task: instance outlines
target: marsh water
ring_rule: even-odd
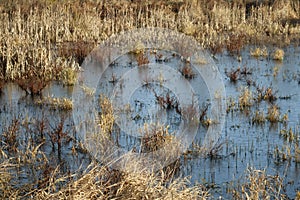
[[[284,48],[285,54],[283,61],[273,61],[271,55],[267,57],[252,57],[249,51],[255,47],[249,46],[241,51],[240,58],[227,52],[215,55],[213,59],[223,78],[227,99],[233,99],[237,105],[227,113],[225,124],[219,143],[222,148],[212,156],[205,156],[195,153],[191,144],[191,153],[180,158],[181,164],[177,172],[177,176],[191,176],[191,184],[203,183],[212,189],[215,197],[222,196],[229,199],[227,192],[229,188],[242,182],[247,167],[254,167],[258,169],[266,169],[268,174],[278,174],[284,178],[284,192],[292,199],[300,188],[300,163],[296,162],[295,149],[299,143],[300,129],[300,46],[291,45]],[[41,150],[45,152],[47,158],[54,166],[60,164],[65,172],[83,171],[90,161],[90,155],[83,151],[79,151],[77,136],[73,120],[72,111],[65,111],[36,104],[36,100],[40,98],[27,95],[16,85],[12,83],[6,83],[0,95],[0,133],[5,132],[14,119],[19,119],[21,124],[18,134],[19,148],[24,147],[34,138],[42,142]],[[164,71],[159,72],[162,76],[161,81],[151,82],[151,70],[145,66],[139,67],[133,55],[128,54],[117,59],[105,72],[99,82],[95,96],[99,98],[100,94],[111,95],[117,92],[121,92],[124,79],[120,82],[120,76],[133,69],[138,69],[128,77],[139,79],[141,86],[137,87],[129,94],[130,116],[131,123],[140,128],[146,123],[157,121],[169,126],[169,133],[175,132],[180,129],[181,114],[177,110],[181,108],[179,96],[169,87],[162,86],[164,79],[173,78]],[[252,106],[243,110],[239,109],[237,101],[242,91],[246,86],[255,95],[256,90],[253,85],[267,88],[270,87],[277,98],[272,103],[265,101],[258,103],[254,102]],[[253,118],[257,109],[266,114],[271,104],[276,104],[279,108],[281,118],[285,113],[289,116],[287,122],[278,122],[272,123],[268,121],[258,124],[253,122]],[[186,78],[193,87],[200,109],[209,102],[209,92],[204,81],[199,74],[191,78]],[[140,139],[133,134],[129,134],[125,131],[119,131],[114,137],[115,142],[121,147],[129,151],[135,147],[139,152]],[[72,87],[65,87],[58,83],[53,82],[42,91],[43,96],[72,98]],[[182,71],[183,63],[180,57],[168,52],[163,52],[164,59],[156,60],[155,55],[149,54],[149,62],[170,65],[175,70]],[[63,132],[69,136],[63,142],[59,150],[57,144],[51,143],[51,132],[55,132],[61,122],[63,126]],[[231,81],[227,73],[238,68],[247,70],[236,82]],[[29,181],[33,178],[31,169],[24,168],[22,178],[18,177],[17,181],[20,185]],[[164,108],[157,102],[157,96],[167,96],[174,102],[174,106]],[[201,144],[207,129],[205,125],[200,123],[194,144]],[[288,141],[279,133],[291,129],[295,135],[295,141]],[[44,133],[36,133],[37,125],[44,120],[48,126]],[[290,150],[291,158],[283,159],[275,153],[276,149],[287,154]],[[177,91],[185,90],[178,80]],[[268,46],[269,51],[273,51],[276,47]],[[42,172],[37,171],[36,178]],[[75,155],[74,148],[78,150]],[[121,121],[114,126],[120,125]],[[209,119],[209,108],[207,116]]]

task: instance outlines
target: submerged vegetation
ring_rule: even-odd
[[[281,61],[285,60],[284,45],[300,42],[300,4],[298,0],[253,1],[177,0],[149,0],[145,1],[133,0],[99,1],[87,0],[65,1],[51,0],[18,0],[14,1],[0,1],[0,96],[3,87],[9,82],[13,82],[28,95],[39,98],[33,102],[38,106],[61,114],[54,126],[51,122],[56,116],[30,118],[24,113],[10,121],[0,122],[3,130],[0,134],[0,198],[67,199],[208,199],[212,197],[210,188],[203,184],[191,184],[189,178],[175,176],[182,161],[179,159],[159,171],[149,173],[146,169],[139,169],[139,163],[133,159],[127,170],[118,170],[97,161],[89,155],[81,142],[76,140],[76,132],[67,123],[67,116],[73,108],[72,100],[64,97],[43,96],[43,90],[54,81],[66,87],[73,86],[78,80],[78,73],[85,57],[104,40],[113,35],[131,29],[147,27],[159,27],[177,31],[192,36],[205,48],[214,54],[226,51],[232,56],[237,56],[241,64],[240,53],[244,46],[250,44],[256,46],[249,51],[252,57]],[[231,83],[236,84],[240,81],[248,85],[240,91],[237,99],[229,98],[226,113],[238,111],[247,113],[253,106],[258,109],[251,114],[250,124],[279,124],[284,126],[279,134],[288,144],[281,149],[277,147],[272,155],[276,161],[292,161],[300,164],[299,130],[287,127],[288,115],[282,113],[276,103],[280,98],[272,86],[262,87],[250,78],[252,70],[249,66],[235,68],[226,73]],[[249,169],[239,187],[232,187],[226,192],[234,199],[258,199],[263,198],[288,199],[284,192],[284,179],[278,175],[267,175],[265,170]],[[175,144],[173,134],[165,124],[144,124],[144,137],[141,141],[141,153],[157,151],[167,143]],[[99,103],[100,110],[97,122],[103,134],[101,139],[113,140],[114,124],[117,119],[113,110],[113,105],[107,97],[100,96]],[[163,110],[174,111],[179,115],[186,114],[195,115],[195,107],[181,108],[177,99],[168,93],[163,95],[154,93],[156,102]],[[144,44],[137,43],[133,53],[140,69],[150,62]],[[204,104],[197,122],[206,129],[217,123],[209,117],[210,104]],[[196,74],[188,57],[184,60],[184,64],[179,71],[189,81],[196,79]],[[214,145],[204,158],[217,159],[225,143],[221,141]],[[88,86],[80,85],[87,97],[93,97],[96,91]],[[63,152],[79,164],[75,166],[75,170],[66,164]],[[153,52],[156,62],[164,62],[169,59]],[[112,73],[110,83],[116,83],[118,78]],[[269,49],[266,44],[276,44],[277,49]],[[162,73],[159,78],[160,86],[165,81]],[[274,67],[273,77],[278,76],[278,68]],[[83,164],[82,157],[88,160],[89,166]],[[206,60],[199,58],[197,62],[205,64]],[[145,79],[145,85],[150,85],[151,80]],[[300,192],[296,192],[296,198],[300,199]],[[186,158],[195,152],[185,153]],[[0,109],[0,113],[6,111],[6,107]],[[265,110],[257,107],[266,105]],[[228,156],[236,156],[236,151]]]

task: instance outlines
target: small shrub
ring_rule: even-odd
[[[231,35],[230,35],[229,39],[226,44],[226,47],[230,54],[239,54],[241,49],[243,48],[245,44],[245,40],[246,36],[243,34],[233,34]]]
[[[19,86],[22,90],[26,92],[26,94],[35,95],[40,95],[42,94],[42,90],[51,82],[49,80],[45,80],[36,76],[30,76],[30,77],[18,79],[15,81]]]
[[[76,62],[80,65],[82,64],[85,58],[93,49],[95,45],[95,43],[93,42],[87,42],[82,40],[78,40],[76,41],[68,42],[64,42],[58,46],[58,56],[60,57],[67,58],[71,58],[69,57],[75,58]]]

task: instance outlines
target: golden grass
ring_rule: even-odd
[[[50,109],[57,110],[72,110],[73,108],[73,104],[71,99],[65,98],[59,98],[47,96],[48,97],[42,97],[42,99],[36,101],[35,103],[38,105],[48,106]]]
[[[277,105],[273,105],[269,106],[267,114],[267,117],[266,118],[272,123],[274,123],[279,122],[280,118],[280,113],[279,109]]]
[[[266,118],[263,112],[261,111],[257,111],[259,110],[255,111],[255,113],[252,119],[252,122],[258,124],[263,124],[266,120]]]
[[[267,57],[269,54],[267,48],[265,47],[261,48],[257,47],[255,49],[251,49],[250,51],[250,55],[254,57]]]
[[[282,178],[278,175],[268,175],[265,170],[259,170],[249,167],[246,172],[246,181],[239,186],[240,188],[238,189],[233,191],[234,199],[245,199],[249,200],[268,199],[288,199],[283,193],[283,178]]]
[[[278,48],[274,51],[273,55],[273,59],[275,60],[282,61],[284,58],[284,51],[282,49],[278,49]]]
[[[42,190],[35,193],[35,198],[38,199],[101,199],[206,199],[209,195],[205,188],[201,186],[187,187],[188,183],[188,179],[176,179],[166,186],[165,179],[165,174],[162,172],[156,175],[142,172],[138,173],[127,173],[109,169],[106,167],[102,167],[91,164],[87,172],[77,180],[71,182],[65,187],[55,193],[50,193],[46,191]]]
[[[238,53],[243,46],[249,42],[257,44],[261,41],[265,43],[272,42],[282,45],[282,40],[287,44],[294,39],[299,39],[300,26],[298,22],[300,15],[300,3],[294,0],[285,1],[279,0],[272,5],[264,4],[250,8],[247,4],[240,1],[224,1],[217,3],[208,0],[190,1],[163,1],[131,2],[126,0],[109,2],[105,1],[75,1],[71,3],[67,1],[30,0],[24,1],[19,1],[8,2],[0,1],[0,8],[1,12],[0,17],[1,34],[0,41],[1,45],[0,53],[2,72],[6,80],[14,80],[26,76],[29,70],[48,80],[59,79],[56,75],[63,69],[72,65],[74,59],[79,65],[89,52],[102,41],[114,34],[131,29],[145,27],[160,27],[178,31],[191,35],[201,44],[205,47],[210,48],[215,52],[227,48],[230,53]],[[252,54],[265,56],[265,52],[259,52],[257,48]],[[63,65],[60,60],[67,60]],[[283,56],[275,56],[277,60]]]
[[[244,88],[240,95],[238,100],[239,106],[240,109],[242,110],[246,108],[247,107],[251,107],[249,106],[253,105],[253,97],[252,93],[248,88]]]

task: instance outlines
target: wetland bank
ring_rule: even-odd
[[[300,2],[295,0],[283,1],[212,1],[208,0],[188,1],[77,1],[21,0],[17,1],[0,1],[1,50],[0,59],[0,198],[69,199],[208,199],[214,198],[233,199],[300,199],[300,151],[299,147],[300,105]],[[86,85],[80,85],[87,98],[97,97],[99,118],[97,122],[101,130],[101,140],[108,140],[130,152],[146,153],[155,151],[169,144],[174,144],[174,135],[185,113],[194,113],[193,107],[183,107],[175,93],[163,85],[168,75],[165,70],[160,72],[155,83],[149,75],[151,64],[169,65],[193,87],[199,104],[198,131],[193,142],[181,156],[169,165],[151,173],[146,169],[139,169],[139,160],[133,158],[126,170],[119,170],[95,158],[86,148],[84,142],[80,141],[73,117],[75,106],[72,98],[74,87],[81,81],[79,75],[83,70],[86,57],[104,41],[125,31],[150,27],[157,27],[179,32],[194,38],[212,58],[222,77],[226,93],[226,118],[222,136],[214,145],[204,150],[201,146],[206,130],[215,124],[209,100],[210,95],[204,80],[182,52],[172,52],[165,49],[148,49],[142,44],[137,42],[134,51],[127,53],[112,61],[94,90]],[[143,128],[144,138],[135,137],[119,130],[120,118],[114,111],[113,103],[104,94],[108,94],[116,88],[122,88],[121,75],[135,68],[143,84],[131,94],[128,107],[123,107],[131,121]],[[162,110],[161,115],[155,116],[161,124],[151,124],[149,110],[154,111]],[[198,62],[203,65],[207,60],[203,59]]]

